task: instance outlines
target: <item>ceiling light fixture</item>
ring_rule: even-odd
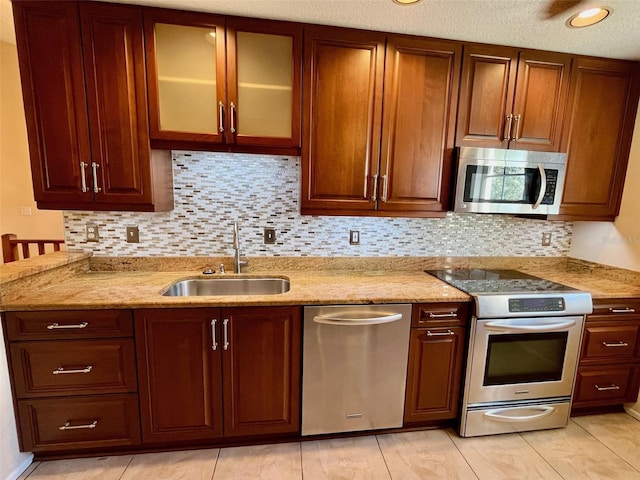
[[[590,26],[600,22],[609,16],[614,11],[609,7],[598,7],[586,10],[574,15],[567,20],[566,25],[572,28],[580,28]]]
[[[394,3],[401,5],[409,5],[417,3],[421,1],[422,0],[393,0]]]

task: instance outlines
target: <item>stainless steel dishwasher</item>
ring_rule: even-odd
[[[302,398],[302,435],[309,435],[402,427],[403,421],[407,363],[411,316],[411,305],[399,304],[382,305],[317,306],[304,308],[304,328]]]

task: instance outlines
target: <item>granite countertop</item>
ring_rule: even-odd
[[[471,301],[468,295],[423,272],[432,268],[514,268],[591,293],[594,299],[640,297],[640,273],[566,258],[491,258],[483,257],[431,258],[396,258],[374,259],[357,258],[333,259],[251,259],[250,273],[240,275],[244,277],[267,276],[289,278],[291,291],[275,295],[258,295],[171,297],[161,295],[173,282],[187,278],[210,277],[202,275],[203,265],[218,265],[231,259],[174,259],[91,259],[90,255],[57,253],[40,256],[37,261],[16,266],[4,265],[0,268],[0,310],[27,310],[105,308],[199,307],[212,306],[345,304],[372,303],[419,303]],[[228,277],[238,276],[227,272]]]

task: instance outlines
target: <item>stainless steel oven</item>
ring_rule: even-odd
[[[512,270],[449,270],[429,272],[474,296],[474,315],[471,323],[460,425],[460,436],[472,436],[561,427],[567,426],[585,316],[592,308],[590,295],[560,284]]]

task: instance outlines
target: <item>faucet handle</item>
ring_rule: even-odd
[[[219,272],[222,274],[226,273],[225,270],[224,264],[222,262],[219,266]]]

